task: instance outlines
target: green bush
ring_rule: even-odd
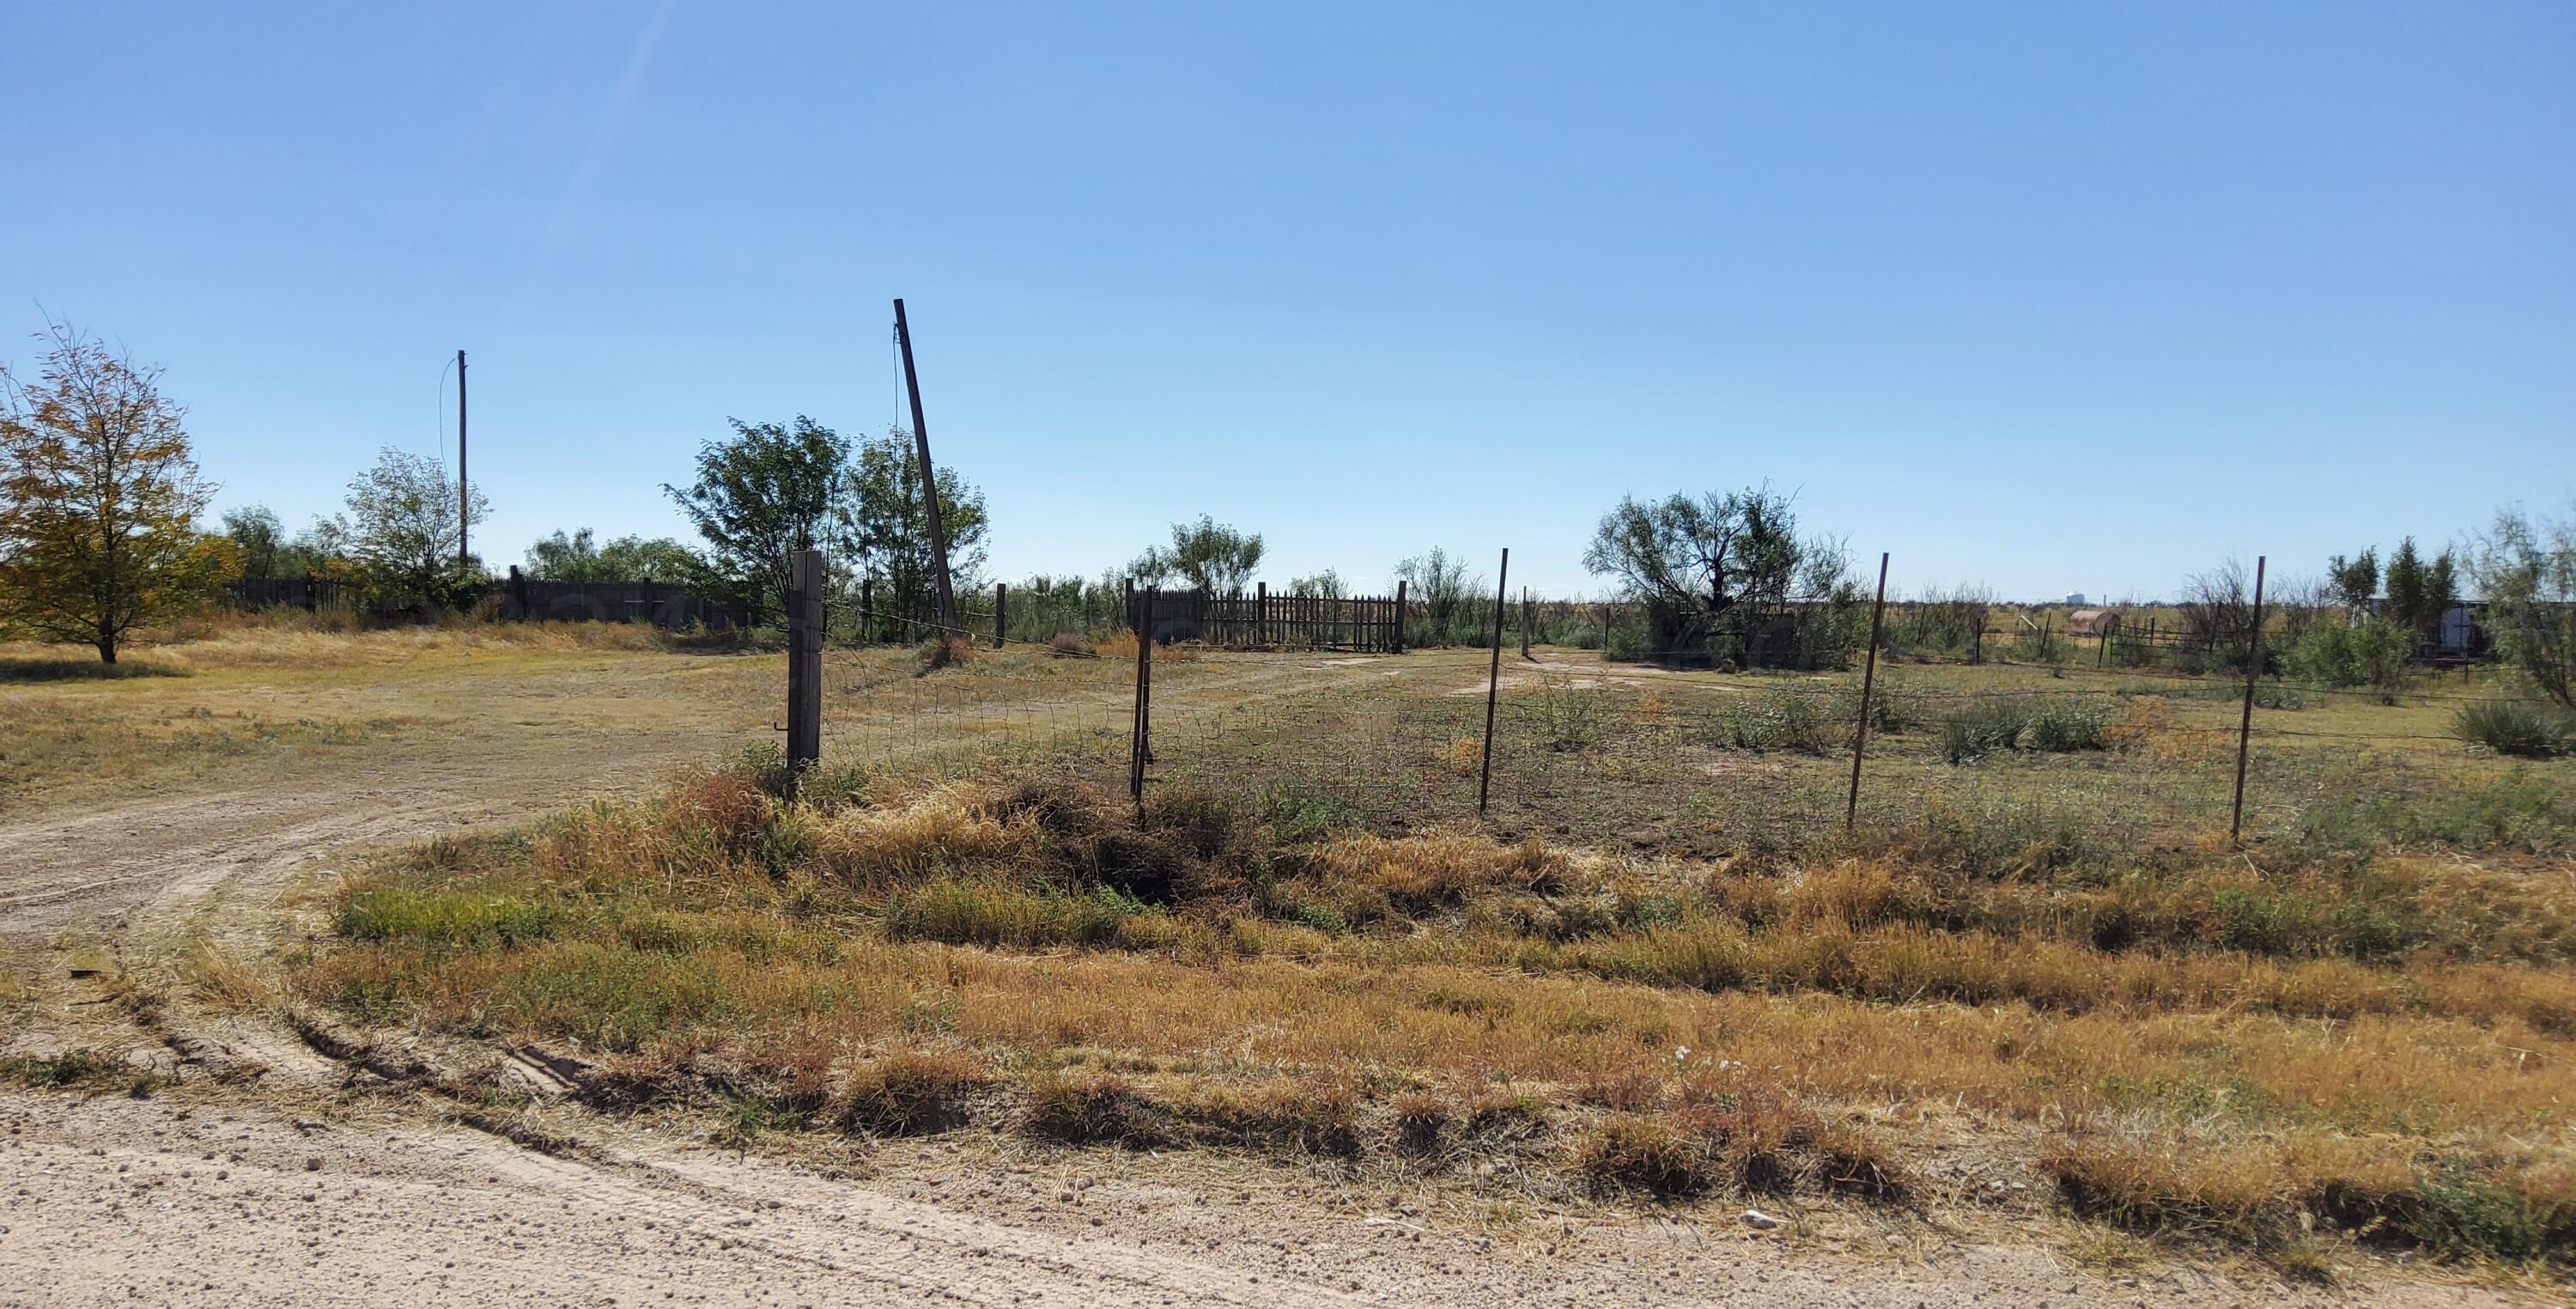
[[[2325,688],[2375,687],[2390,696],[2403,688],[2408,675],[2407,658],[2413,643],[2409,633],[2395,624],[2377,618],[2355,624],[2327,621],[2311,623],[2280,657],[2286,674]]]
[[[1976,701],[1946,716],[1942,722],[1939,749],[1942,759],[1953,764],[1967,763],[1997,750],[2009,750],[2015,747],[2026,719],[2022,706],[2016,699]]]
[[[1868,725],[1873,733],[1901,733],[1921,725],[1925,717],[1924,696],[1911,684],[1883,669],[1877,677],[1869,698]],[[1830,702],[1830,711],[1837,720],[1856,721],[1861,717],[1859,685],[1845,685],[1837,689]]]
[[[2033,701],[2028,722],[2022,735],[2022,748],[2042,752],[2066,752],[2102,748],[2104,732],[2112,719],[2112,707],[2106,703],[2063,699]]]
[[[1945,762],[1963,764],[1999,751],[2065,752],[2103,748],[2103,736],[2113,717],[2113,707],[2109,702],[2056,696],[2048,697],[2008,697],[1976,701],[1943,719],[1938,750]]]
[[[1571,677],[1549,676],[1527,702],[1531,722],[1544,746],[1553,751],[1576,751],[1597,745],[1607,729],[1611,710],[1607,695],[1597,687],[1576,685]]]
[[[2576,715],[2547,704],[2498,700],[2470,704],[2460,709],[2454,719],[2455,734],[2470,744],[2484,746],[2501,754],[2530,758],[2545,758],[2565,754],[2576,741]]]
[[[1803,686],[1781,686],[1725,704],[1711,725],[1710,742],[1722,748],[1755,752],[1779,750],[1813,754],[1824,754],[1832,745],[1836,726],[1844,720],[1831,712],[1824,699]]]

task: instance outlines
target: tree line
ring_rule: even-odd
[[[225,511],[214,530],[199,525],[218,487],[197,469],[180,406],[160,390],[161,371],[66,325],[51,323],[33,376],[0,364],[0,622],[50,640],[90,644],[109,663],[130,631],[213,598],[234,577],[309,576],[339,581],[381,606],[432,608],[472,605],[491,580],[480,559],[457,548],[489,511],[480,489],[459,486],[442,460],[389,447],[349,482],[342,508],[292,533],[260,504]],[[853,440],[801,414],[784,423],[728,420],[728,432],[700,446],[688,481],[662,486],[699,541],[555,531],[526,548],[529,577],[573,581],[664,581],[738,604],[762,624],[785,612],[790,550],[819,549],[842,613],[864,589],[872,639],[920,639],[935,630],[934,555],[916,442],[900,427]],[[1625,622],[1602,625],[1607,655],[1688,666],[1826,668],[1848,665],[1864,642],[1867,603],[1844,540],[1803,530],[1791,496],[1762,487],[1622,500],[1599,520],[1582,560],[1618,601]],[[2433,636],[2467,591],[2481,597],[2481,626],[2530,682],[2562,705],[2576,688],[2568,613],[2576,604],[2576,518],[2550,521],[2509,508],[2485,531],[2428,556],[2407,537],[2382,561],[2375,547],[2328,560],[2324,581],[2303,586],[2276,659],[2300,674],[2341,683],[2378,680]],[[1263,537],[1202,515],[1098,578],[1040,575],[1018,584],[1019,629],[1094,630],[1122,624],[1128,586],[1188,587],[1222,594],[1248,591],[1267,553]],[[1462,555],[1437,547],[1395,565],[1422,616],[1408,637],[1417,644],[1480,644],[1491,638],[1496,598]],[[959,595],[984,589],[991,522],[983,493],[948,467],[935,477],[953,584]],[[2183,607],[2218,625],[2247,614],[2241,568],[2196,578]],[[1336,571],[1291,579],[1282,594],[1338,598],[1349,590]],[[1983,619],[1984,594],[1963,591],[1924,612]],[[2211,649],[2243,647],[2216,635]]]

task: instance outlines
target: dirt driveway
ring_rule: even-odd
[[[324,752],[243,778],[216,771],[152,789],[21,807],[0,822],[0,948],[27,997],[0,1012],[0,1051],[34,1055],[77,1047],[123,1049],[178,1076],[153,1096],[0,1090],[0,1305],[651,1304],[1473,1305],[2480,1304],[2517,1302],[2496,1291],[2424,1282],[2325,1292],[2178,1268],[2129,1273],[2073,1266],[2037,1243],[1983,1243],[1924,1224],[1908,1238],[1817,1222],[1758,1232],[1725,1212],[1480,1216],[1360,1180],[1198,1156],[1099,1151],[1066,1154],[983,1136],[879,1146],[840,1142],[802,1154],[744,1155],[712,1147],[684,1121],[606,1118],[560,1104],[543,1110],[541,1131],[501,1131],[449,1100],[371,1079],[312,1048],[272,1016],[231,1014],[193,1000],[182,963],[202,943],[228,959],[259,960],[298,931],[292,893],[381,845],[531,817],[587,794],[644,786],[666,771],[769,734],[761,670],[702,682],[709,693],[622,715],[605,709],[673,670],[645,659],[477,684],[469,671],[451,689],[476,712],[432,716],[360,758]],[[161,999],[138,1006],[120,972]]]

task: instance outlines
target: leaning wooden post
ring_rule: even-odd
[[[1480,767],[1479,816],[1485,815],[1488,806],[1496,708],[1498,697],[1500,652],[1502,643],[1503,619],[1507,595],[1508,547],[1502,553],[1493,623],[1489,680],[1489,694],[1482,755]]]
[[[1131,760],[1130,783],[1131,798],[1141,812],[1147,763],[1150,757],[1150,682],[1152,614],[1156,589],[1150,586],[1142,595],[1137,617],[1138,650],[1134,707],[1131,725]]]
[[[791,781],[800,778],[819,761],[821,708],[821,656],[823,645],[822,556],[818,550],[806,549],[792,553],[789,595],[789,625],[787,759]]]
[[[1875,657],[1880,641],[1889,554],[1883,551],[1865,666],[1864,686],[1859,704],[1859,715],[1855,731],[1852,768],[1846,814],[1846,831],[1854,830],[1864,751],[1874,690]]]
[[[2231,823],[2231,842],[2240,839],[2244,793],[2250,741],[2250,722],[2256,694],[2256,685],[2262,666],[2262,613],[2266,557],[2258,556],[2257,573],[2248,646],[2248,663],[2240,726],[2240,737],[2234,789],[2234,802]]]
[[[1003,647],[1006,633],[1006,618],[1007,588],[1005,583],[996,582],[995,587],[994,646],[997,650]]]

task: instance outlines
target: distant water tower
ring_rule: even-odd
[[[2082,607],[2088,602],[2085,593],[2079,592],[2068,593],[2065,599],[2065,604],[2074,607]]]

